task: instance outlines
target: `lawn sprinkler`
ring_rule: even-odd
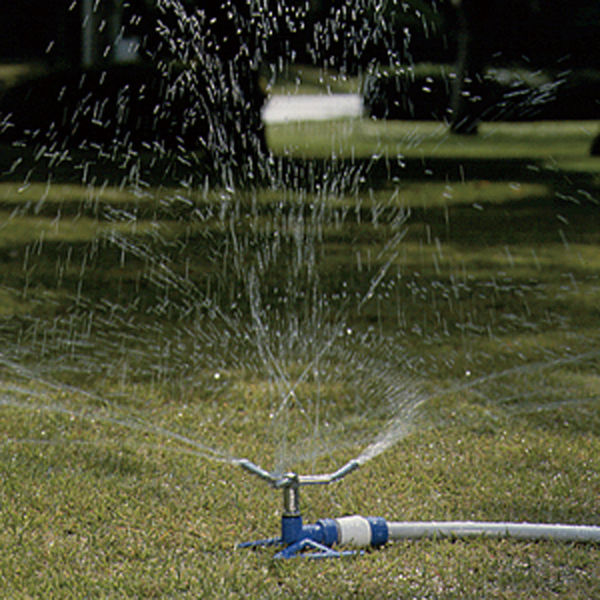
[[[388,529],[385,519],[378,517],[351,516],[334,519],[322,519],[313,524],[303,524],[299,502],[299,490],[301,486],[314,485],[326,485],[340,480],[359,467],[359,463],[352,460],[333,473],[314,475],[299,475],[292,472],[281,475],[268,472],[250,461],[244,459],[238,462],[241,467],[264,480],[276,489],[281,489],[283,493],[283,510],[281,522],[281,537],[271,538],[241,543],[238,548],[251,548],[280,545],[285,547],[275,554],[274,558],[291,558],[301,554],[310,558],[325,558],[355,555],[357,550],[337,550],[332,547],[338,545],[342,546],[347,545],[358,547],[379,547],[388,541]]]
[[[585,543],[600,543],[600,526],[496,522],[451,521],[441,522],[392,522],[380,517],[349,516],[333,519],[327,518],[308,525],[303,524],[299,503],[299,490],[301,486],[314,485],[326,485],[340,480],[360,466],[356,460],[350,461],[335,472],[317,475],[299,475],[292,472],[281,475],[266,471],[249,460],[243,459],[237,462],[242,468],[269,483],[272,487],[283,491],[283,508],[280,537],[263,539],[241,543],[237,548],[253,548],[271,546],[285,546],[273,556],[278,559],[286,559],[298,556],[313,558],[328,558],[355,555],[363,550],[337,550],[333,546],[352,546],[356,548],[379,547],[391,540],[403,540],[427,538],[449,538],[453,539],[479,537],[508,538],[533,541],[544,540]]]

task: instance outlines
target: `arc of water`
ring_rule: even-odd
[[[13,407],[34,410],[44,410],[67,415],[71,417],[90,420],[91,419],[132,429],[157,434],[177,441],[200,451],[204,457],[225,462],[234,462],[238,459],[222,451],[203,444],[186,436],[140,419],[130,415],[125,418],[99,414],[98,411],[78,411],[67,408],[56,403],[37,404],[29,402],[18,401],[3,393],[0,397],[0,406]],[[47,388],[60,392],[68,391],[73,394],[87,398],[115,410],[118,409],[109,400],[104,397],[67,384],[58,384],[41,377],[33,371],[15,363],[0,355],[0,364],[13,370],[18,376],[33,380]],[[4,386],[4,391],[10,391],[23,396],[40,395],[33,390],[14,385]]]
[[[362,297],[358,305],[359,311],[372,298],[377,288],[399,255],[400,251],[399,245],[406,235],[408,230],[405,229],[395,234],[393,238],[388,241],[382,250],[378,253],[377,258],[378,260],[392,251],[392,254],[384,264],[380,268],[375,276],[371,281],[368,291]]]
[[[514,378],[515,375],[524,374],[540,370],[546,370],[595,358],[600,357],[600,350],[593,350],[588,352],[567,357],[559,357],[550,361],[540,361],[530,364],[518,366],[484,376],[476,378],[466,383],[462,383],[421,396],[418,401],[409,405],[409,409],[412,414],[434,396],[445,396],[475,389],[483,384],[506,377]],[[406,423],[411,420],[401,410],[401,414],[395,414],[389,419],[387,427],[366,447],[356,460],[362,464],[384,452],[394,444],[410,430]],[[562,401],[554,402],[544,405],[543,409],[550,409],[572,404],[578,400],[571,398]],[[540,410],[540,406],[521,406],[517,413],[526,414]],[[584,399],[581,401],[594,401],[591,399]],[[522,398],[523,394],[517,397]],[[406,408],[403,404],[402,409]]]

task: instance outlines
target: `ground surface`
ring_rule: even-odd
[[[343,119],[335,122],[274,124],[269,127],[270,146],[281,160],[282,188],[247,192],[205,188],[200,175],[191,187],[176,168],[188,174],[195,157],[181,157],[170,171],[154,171],[150,160],[136,172],[136,162],[113,164],[108,159],[57,155],[46,149],[3,147],[0,184],[0,548],[0,589],[7,598],[155,597],[276,598],[592,598],[600,596],[600,548],[596,545],[491,540],[403,542],[343,560],[275,562],[270,548],[255,552],[235,549],[238,542],[277,534],[281,495],[232,465],[207,459],[202,444],[269,462],[277,445],[260,420],[272,374],[258,371],[251,359],[210,366],[200,360],[205,346],[185,344],[192,321],[185,309],[191,283],[230,264],[220,259],[225,239],[257,243],[251,234],[230,236],[227,230],[260,231],[260,248],[275,217],[288,224],[312,206],[334,206],[344,222],[318,227],[321,298],[338,305],[346,287],[364,299],[382,272],[372,300],[348,315],[348,328],[365,335],[365,344],[385,334],[396,356],[374,346],[375,385],[384,382],[388,361],[408,370],[427,398],[413,430],[340,484],[302,492],[305,521],[356,513],[398,520],[500,520],[600,525],[600,280],[600,163],[587,154],[597,123],[485,125],[477,139],[454,138],[440,125]],[[329,383],[317,391],[344,424],[351,442],[365,422],[353,420],[346,389]],[[329,469],[356,455],[342,440],[325,455],[306,461],[306,468]],[[226,285],[211,292],[223,307],[245,268],[225,272]],[[215,353],[244,354],[218,335],[204,335]],[[390,236],[389,214],[406,216],[401,236]],[[196,445],[159,433],[157,427],[186,433]],[[297,392],[315,395],[317,379],[306,378]],[[302,419],[288,425],[291,438],[301,429]],[[212,205],[235,216],[223,221]],[[158,247],[162,264],[152,262]],[[333,373],[348,366],[331,364]]]

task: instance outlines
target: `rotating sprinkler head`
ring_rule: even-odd
[[[326,485],[340,480],[360,466],[357,461],[351,461],[333,473],[314,475],[299,475],[292,472],[280,475],[269,472],[247,460],[242,460],[238,462],[242,468],[268,482],[275,488],[283,490],[283,510],[280,537],[246,542],[238,545],[239,548],[251,548],[280,545],[285,547],[275,554],[275,558],[291,558],[305,551],[303,555],[312,558],[322,558],[346,556],[355,554],[357,550],[334,550],[333,545],[367,546],[376,547],[385,544],[388,538],[388,527],[384,518],[352,516],[335,519],[322,519],[313,524],[303,525],[299,502],[299,487],[309,485]]]

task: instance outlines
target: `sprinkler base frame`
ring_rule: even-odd
[[[270,538],[242,543],[237,548],[253,548],[277,545],[282,545],[286,547],[275,554],[273,558],[280,559],[292,558],[309,549],[313,551],[302,555],[311,558],[327,558],[353,554],[355,551],[337,551],[332,549],[333,544],[337,541],[337,527],[333,519],[323,519],[312,525],[304,525],[301,515],[284,515],[281,520],[281,536],[277,538]]]
[[[237,548],[254,548],[281,545],[286,546],[273,556],[277,559],[285,559],[300,556],[308,558],[335,558],[363,553],[363,550],[339,550],[332,548],[337,544],[351,544],[355,546],[366,546],[377,547],[386,543],[389,536],[388,528],[385,519],[378,517],[362,517],[358,516],[344,517],[337,519],[321,519],[314,524],[304,525],[301,515],[283,515],[281,522],[281,536],[277,538],[270,538],[240,543]]]

